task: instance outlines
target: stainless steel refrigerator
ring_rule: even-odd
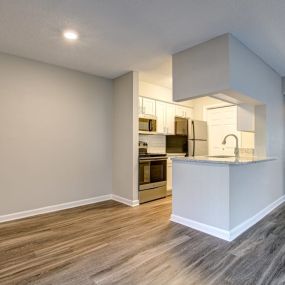
[[[206,121],[190,120],[189,119],[188,126],[188,155],[191,156],[203,156],[208,155],[208,130],[207,123]]]

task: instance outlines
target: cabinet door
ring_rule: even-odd
[[[157,126],[157,132],[162,134],[166,133],[165,121],[166,111],[166,103],[158,101],[156,103],[156,108]]]
[[[139,115],[142,115],[143,113],[143,98],[141,97],[139,97],[138,112]]]
[[[172,189],[172,164],[168,165],[167,166],[167,190],[169,193]]]
[[[180,106],[176,105],[175,108],[175,116],[179,117],[183,117],[184,119],[185,115],[185,108],[182,106]]]
[[[189,119],[190,118],[192,118],[192,109],[191,108],[187,108],[186,106],[185,111],[185,115],[186,113],[185,117]]]
[[[185,118],[191,118],[192,116],[192,112],[191,108],[176,105],[175,108],[175,116]]]
[[[166,103],[166,126],[167,134],[175,134],[175,105]]]
[[[147,98],[143,98],[143,113],[146,115],[155,115],[155,102],[156,104],[155,100]]]

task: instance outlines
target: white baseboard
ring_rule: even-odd
[[[215,227],[205,224],[197,222],[193,220],[185,218],[172,214],[170,220],[176,223],[178,223],[194,229],[208,234],[228,241],[230,236],[229,235],[229,231],[225,230]]]
[[[113,199],[111,194],[108,195],[104,195],[86,199],[80,200],[49,206],[44,207],[30,210],[24,211],[19,212],[0,216],[0,223],[15,220],[29,217],[41,214],[49,213],[62,210],[76,207],[91,204],[109,200]]]
[[[111,199],[118,202],[122,203],[129,206],[134,207],[139,205],[139,200],[133,200],[127,199],[123,197],[113,194],[111,196],[112,198]]]
[[[134,207],[139,205],[139,201],[137,200],[130,200],[116,195],[110,194],[106,195],[104,195],[90,198],[81,200],[74,201],[45,207],[29,210],[13,213],[5,215],[0,215],[0,223],[16,220],[29,217],[58,211],[71,208],[82,206],[109,200],[114,200],[121,203],[125,204],[129,206]]]
[[[189,219],[185,218],[172,214],[170,220],[172,221],[186,226],[208,234],[222,239],[228,241],[232,241],[262,219],[272,211],[279,206],[285,201],[285,196],[282,196],[272,203],[253,216],[242,223],[231,230],[226,230],[215,227],[205,224]]]
[[[254,225],[262,219],[272,211],[279,206],[285,201],[285,195],[284,195],[269,205],[253,216],[234,228],[230,231],[230,241],[234,240],[236,238],[243,233],[248,229]]]

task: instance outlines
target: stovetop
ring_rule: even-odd
[[[157,153],[140,153],[139,155],[139,159],[154,158],[163,158],[167,159],[167,155],[164,153],[165,154]]]

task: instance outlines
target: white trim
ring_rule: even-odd
[[[229,241],[230,235],[229,236],[229,231],[225,230],[215,227],[205,224],[197,222],[193,220],[185,218],[172,214],[170,220],[170,221],[178,223],[194,229],[208,234],[222,239],[228,241]]]
[[[228,241],[232,241],[262,219],[272,211],[279,206],[285,201],[285,194],[269,205],[253,216],[242,223],[231,230],[226,230],[215,227],[205,224],[197,222],[196,221],[172,214],[170,220],[177,223],[181,224],[194,229],[211,235],[222,239]]]
[[[169,101],[158,99],[151,97],[142,95],[138,95],[138,97],[150,99],[156,101],[163,102],[161,103],[166,103],[174,105],[188,108],[192,109],[193,112],[194,106],[189,106],[182,103],[171,101]],[[222,101],[223,100],[217,99],[218,100]]]
[[[283,196],[282,196],[272,203],[253,216],[237,226],[230,231],[230,241],[234,240],[236,238],[248,229],[254,225],[262,219],[272,211],[279,206],[285,201],[285,195]]]
[[[0,223],[16,220],[29,217],[58,211],[86,205],[100,202],[109,200],[113,200],[127,205],[133,207],[138,206],[139,204],[139,200],[131,200],[118,196],[119,195],[107,194],[109,195],[104,195],[75,201],[53,205],[35,209],[23,211],[18,212],[5,215],[0,215]]]
[[[108,194],[110,195],[104,195],[75,201],[49,206],[44,207],[30,210],[13,213],[5,215],[0,215],[0,223],[15,220],[29,217],[42,214],[54,212],[62,210],[81,206],[100,202],[110,200],[112,199],[112,195]]]
[[[236,106],[235,104],[226,102],[221,102],[223,103],[212,104],[204,106],[203,107],[203,120],[206,121],[208,117],[207,112],[212,109],[216,109],[228,107]],[[222,100],[214,98],[214,99],[222,101]]]
[[[111,196],[112,198],[111,199],[118,202],[122,203],[129,206],[134,207],[139,205],[139,200],[133,200],[127,199],[123,197],[113,194]]]

